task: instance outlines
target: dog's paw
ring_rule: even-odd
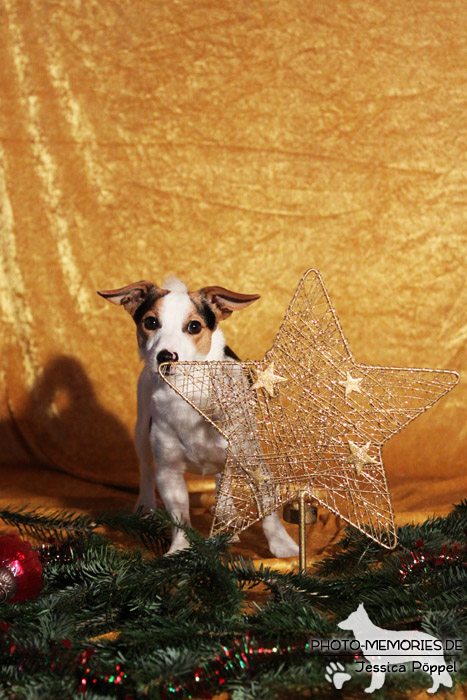
[[[350,674],[346,673],[344,666],[340,663],[332,662],[326,666],[326,671],[325,678],[328,682],[333,684],[336,689],[341,689],[345,682],[351,679]]]
[[[167,555],[172,554],[176,552],[190,547],[190,544],[186,537],[179,535],[181,536],[175,536],[169,549],[166,554]]]

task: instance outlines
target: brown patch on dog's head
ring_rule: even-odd
[[[142,313],[138,311],[136,320],[134,316],[134,319],[137,325],[137,335],[138,345],[142,348],[144,347],[151,336],[161,327],[160,316],[160,308],[162,300],[168,292],[167,290],[160,290],[166,292],[149,300],[149,303],[145,303],[142,309]]]
[[[185,329],[192,337],[192,341],[199,353],[207,355],[211,346],[211,337],[219,322],[231,315],[234,310],[241,310],[258,299],[260,295],[247,295],[230,291],[221,287],[216,286],[204,288],[196,292],[190,292],[189,296],[193,305],[193,311],[185,321]]]
[[[206,355],[210,352],[212,334],[217,325],[215,315],[206,302],[196,292],[188,294],[192,303],[192,309],[184,321],[183,328],[184,332],[191,336],[190,338],[198,353]]]

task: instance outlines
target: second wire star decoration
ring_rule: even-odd
[[[455,386],[460,378],[455,371],[383,367],[358,364],[353,358],[319,273],[309,269],[301,280],[271,349],[261,362],[197,362],[172,364],[172,374],[165,374],[161,365],[161,378],[218,429],[227,441],[227,456],[216,505],[212,533],[227,530],[238,532],[299,496],[304,492],[385,547],[396,545],[396,532],[381,454],[383,444]]]

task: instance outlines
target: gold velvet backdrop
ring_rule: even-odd
[[[320,269],[357,362],[463,370],[466,355],[467,125],[467,5],[465,0],[214,0],[40,0],[3,0],[0,10],[1,113],[0,124],[1,279],[0,284],[2,379],[0,402],[2,466],[11,485],[19,465],[46,465],[92,481],[134,488],[137,483],[137,465],[131,442],[138,363],[133,322],[124,312],[96,296],[95,290],[122,286],[142,278],[160,282],[175,273],[195,289],[211,283],[262,296],[261,300],[223,325],[229,343],[243,358],[260,359],[271,343],[301,275],[309,266]],[[391,442],[384,451],[390,487],[394,487],[396,510],[442,509],[466,494],[465,384],[461,385]],[[46,488],[58,488],[59,475]]]

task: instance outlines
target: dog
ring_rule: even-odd
[[[364,605],[360,604],[357,609],[344,620],[337,625],[340,629],[352,631],[355,638],[359,643],[363,654],[369,663],[372,674],[370,686],[365,688],[365,692],[370,693],[382,687],[385,681],[386,672],[424,671],[432,676],[433,686],[426,691],[431,694],[435,693],[441,684],[452,688],[453,682],[447,669],[452,667],[444,661],[442,642],[429,634],[418,631],[396,631],[384,629],[373,624],[366,611]],[[370,670],[367,665],[366,670]]]
[[[219,324],[234,312],[244,309],[258,299],[259,295],[237,293],[218,286],[205,287],[195,292],[189,292],[185,284],[175,278],[168,278],[161,288],[152,282],[140,281],[119,289],[98,292],[99,295],[116,305],[121,305],[132,317],[135,323],[139,355],[145,362],[137,383],[137,418],[135,430],[135,444],[140,470],[140,488],[136,507],[147,512],[157,507],[155,492],[156,486],[165,508],[176,519],[190,525],[188,493],[183,475],[185,470],[201,475],[215,474],[217,486],[225,463],[227,443],[220,433],[169,387],[159,375],[158,368],[162,363],[182,361],[239,361],[238,357],[227,345]],[[298,556],[298,546],[288,534],[276,511],[263,519],[263,528],[271,553],[276,557]],[[168,554],[189,546],[182,529],[176,528],[173,532],[172,542]]]

